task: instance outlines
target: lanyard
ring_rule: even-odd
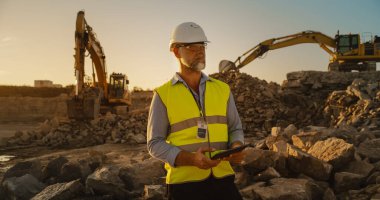
[[[207,125],[206,117],[204,116],[201,105],[200,104],[200,100],[201,96],[199,93],[199,103],[197,100],[190,87],[188,87],[190,93],[192,94],[193,98],[195,101],[199,110],[200,114],[202,118],[206,124]],[[207,134],[206,132],[207,138],[208,148],[211,149],[210,138],[208,130],[207,129]],[[210,151],[208,152],[210,159],[211,157],[211,152]]]
[[[193,97],[193,98],[196,103],[199,110],[200,115],[206,122],[206,119],[203,112],[202,108],[200,104],[200,100],[199,101],[198,103],[198,101],[194,94],[193,93],[190,87],[188,87],[189,91]],[[199,99],[201,98],[201,96],[199,93]]]

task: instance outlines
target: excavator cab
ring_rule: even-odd
[[[112,73],[109,78],[108,89],[108,102],[115,105],[130,105],[131,103],[129,99],[129,94],[128,87],[129,81],[126,75],[125,74],[117,73]]]
[[[124,92],[127,87],[127,85],[129,82],[124,74],[118,73],[113,73],[110,75],[109,82],[109,88],[108,86],[109,92],[109,97],[112,98],[117,98],[115,99],[123,98],[124,96]]]
[[[358,49],[360,42],[360,38],[358,34],[339,35],[338,33],[335,38],[336,42],[337,50],[338,53],[342,54],[342,55],[355,49]]]

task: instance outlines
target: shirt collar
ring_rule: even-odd
[[[173,84],[171,85],[174,85],[179,82],[185,83],[183,82],[185,82],[179,74],[180,73],[176,72],[172,79],[171,83]],[[208,81],[212,81],[212,79],[204,73],[202,71],[201,73],[201,78],[200,83],[202,84],[204,82]]]

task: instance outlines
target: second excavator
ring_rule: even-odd
[[[358,71],[376,71],[376,62],[380,62],[380,36],[374,36],[370,41],[362,42],[359,34],[344,34],[342,35],[338,32],[334,39],[320,32],[312,31],[305,31],[296,34],[270,39],[264,41],[249,50],[239,57],[233,62],[226,60],[222,60],[219,65],[219,71],[223,72],[231,70],[238,70],[259,57],[260,57],[270,50],[273,50],[295,45],[305,43],[315,43],[317,44],[330,55],[330,62],[328,66],[328,71],[336,71],[349,72],[353,70]]]

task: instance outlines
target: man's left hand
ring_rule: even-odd
[[[246,155],[244,151],[242,151],[235,153],[230,155],[230,156],[223,159],[225,161],[229,161],[231,164],[236,165],[240,165],[243,160],[245,156]],[[243,144],[239,142],[236,142],[231,145],[231,148],[235,148],[240,146],[243,145]]]

